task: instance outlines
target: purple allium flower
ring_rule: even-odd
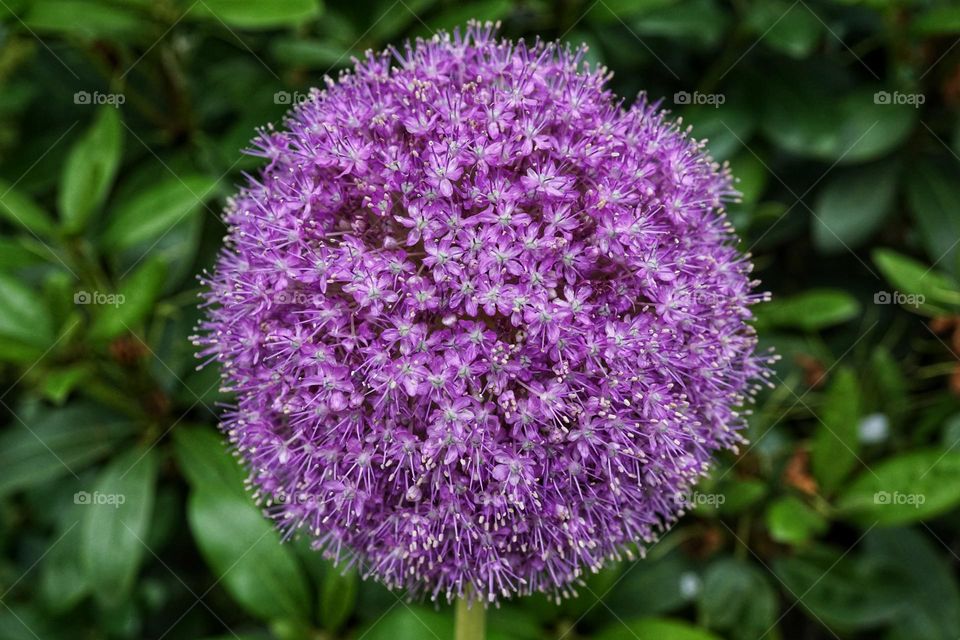
[[[267,164],[228,204],[229,236],[206,295],[208,320],[201,325],[203,356],[217,360],[236,400],[223,426],[250,469],[255,494],[285,533],[309,535],[314,546],[393,587],[450,599],[467,593],[486,600],[538,591],[564,595],[583,573],[654,539],[682,513],[684,498],[719,449],[736,447],[743,420],[739,411],[766,370],[750,325],[751,265],[739,252],[721,206],[734,195],[729,173],[643,96],[626,111],[605,86],[609,73],[585,65],[582,51],[498,40],[493,25],[473,26],[367,58],[292,110],[281,130],[262,130],[252,152]]]

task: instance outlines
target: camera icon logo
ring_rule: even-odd
[[[874,93],[874,103],[880,105],[887,105],[891,104],[891,96],[890,92],[886,91],[879,91]]]
[[[887,505],[892,503],[892,499],[890,493],[886,491],[879,491],[874,493],[874,503],[880,505]]]
[[[87,91],[82,90],[74,93],[73,100],[75,104],[80,105],[87,105],[91,104],[92,100],[91,94]]]
[[[874,303],[877,304],[883,304],[881,305],[891,304],[892,300],[891,292],[882,291],[874,293]]]
[[[79,491],[74,494],[74,503],[80,505],[88,505],[92,503],[91,493],[84,491]]]
[[[691,94],[686,91],[679,91],[674,94],[674,100],[675,104],[682,105],[687,105],[691,103]]]
[[[274,93],[274,103],[280,105],[287,105],[291,104],[292,100],[292,96],[290,92],[280,90]]]
[[[74,294],[74,304],[85,305],[92,303],[92,297],[90,293],[86,291],[79,291]]]

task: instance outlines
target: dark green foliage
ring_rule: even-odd
[[[502,20],[504,34],[589,43],[588,59],[614,71],[613,88],[629,102],[639,89],[661,99],[737,174],[743,197],[729,213],[774,301],[755,308],[762,341],[783,356],[750,417],[749,444],[721,459],[693,496],[691,511],[639,560],[613,563],[559,605],[541,596],[503,604],[489,615],[490,638],[655,638],[659,639],[824,638],[950,639],[960,637],[960,517],[960,45],[960,8],[948,0],[559,0],[373,0],[4,0],[0,2],[0,415],[0,638],[185,639],[448,638],[452,632],[452,608],[411,602],[359,578],[355,568],[334,568],[299,540],[283,543],[245,490],[242,472],[215,429],[220,384],[214,368],[197,371],[189,336],[198,317],[195,274],[211,265],[225,230],[217,215],[230,191],[258,162],[241,154],[257,126],[278,121],[291,103],[365,51],[475,19]]]

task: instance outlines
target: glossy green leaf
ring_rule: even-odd
[[[774,560],[772,568],[780,580],[784,595],[790,601],[809,612],[824,624],[842,630],[876,626],[897,617],[903,600],[897,586],[882,578],[882,568],[875,563],[861,561],[857,554],[826,547],[813,547],[799,554],[784,556]]]
[[[955,575],[951,568],[949,551],[938,542],[914,530],[902,529],[874,529],[865,540],[865,555],[882,567],[887,580],[898,587],[901,599],[899,614],[894,622],[894,638],[911,639],[923,639],[952,638],[960,635],[960,594]]]
[[[819,192],[813,209],[814,213],[812,224],[814,243],[824,253],[838,253],[858,247],[870,238],[882,225],[893,207],[897,188],[897,163],[885,162],[878,165],[874,164],[839,170],[830,174]]]
[[[53,33],[89,39],[102,38],[115,38],[122,41],[147,37],[149,33],[149,23],[142,13],[116,3],[86,0],[34,0],[23,18],[25,24],[31,29],[39,33]]]
[[[626,565],[614,586],[604,597],[604,605],[610,608],[618,616],[625,619],[663,614],[683,607],[690,603],[697,594],[702,582],[696,572],[694,563],[683,552],[672,552],[665,556],[656,558],[650,557]]]
[[[845,477],[857,465],[859,445],[858,427],[861,416],[861,393],[855,372],[847,367],[839,367],[833,374],[814,428],[814,434],[811,452],[812,470],[822,493],[829,494],[838,488]]]
[[[674,4],[653,9],[638,16],[633,22],[632,27],[639,37],[654,36],[682,41],[691,45],[704,48],[716,45],[724,35],[730,22],[730,17],[715,0],[683,0]]]
[[[273,0],[266,2],[255,0],[205,0],[190,5],[190,13],[192,17],[205,19],[243,29],[265,29],[298,25],[319,15],[323,6],[320,0]]]
[[[21,192],[13,185],[0,179],[0,215],[15,225],[27,230],[41,237],[52,235],[56,228],[56,224],[50,215],[42,208],[34,202],[32,198]]]
[[[10,427],[0,437],[0,494],[7,495],[12,492],[79,472],[111,451],[120,440],[132,433],[132,426],[128,420],[102,408],[85,404],[77,404],[58,409],[43,411],[32,418],[13,419]]]
[[[916,17],[911,26],[916,32],[926,35],[941,35],[960,34],[960,7],[952,6],[948,3],[937,6],[931,6]]]
[[[131,273],[122,281],[118,293],[103,303],[97,303],[95,298],[91,299],[95,303],[96,319],[91,329],[91,337],[98,340],[109,339],[127,331],[133,331],[151,312],[165,282],[166,268],[165,260],[159,256],[152,256],[147,258]]]
[[[81,363],[50,372],[44,380],[42,389],[45,396],[55,404],[62,404],[73,390],[92,374],[92,367],[87,363]]]
[[[282,544],[273,523],[265,518],[249,498],[241,497],[216,487],[194,488],[188,502],[187,514],[192,534],[206,561],[216,574],[221,584],[238,604],[254,616],[266,620],[281,618],[308,620],[310,616],[309,592],[307,582],[290,546]]]
[[[775,327],[795,328],[810,331],[816,331],[849,321],[860,313],[860,305],[856,299],[848,293],[839,289],[812,289],[793,296],[777,298],[756,308],[756,315],[760,323]]]
[[[839,96],[832,87],[818,81],[812,68],[799,71],[790,66],[769,79],[769,85],[763,95],[765,104],[761,127],[769,139],[787,152],[824,161],[845,164],[864,162],[881,158],[902,144],[913,129],[917,119],[917,109],[907,104],[885,104],[874,96],[880,89],[864,88]]]
[[[51,318],[38,291],[11,275],[0,273],[0,337],[5,337],[28,344],[41,346],[45,349],[53,342],[54,331]]]
[[[115,250],[128,248],[142,242],[156,241],[187,217],[199,214],[207,203],[217,195],[218,180],[198,175],[166,176],[157,184],[123,203],[112,213],[102,239],[102,244]]]
[[[80,560],[81,548],[81,528],[78,522],[72,522],[65,531],[57,532],[51,542],[48,552],[40,566],[40,594],[49,609],[54,612],[61,613],[69,610],[81,600],[89,591],[90,585]]]
[[[824,31],[823,25],[818,17],[812,13],[813,9],[809,5],[802,3],[791,3],[784,0],[774,0],[770,2],[758,3],[752,6],[746,21],[753,35],[766,46],[794,58],[802,58],[810,55]]]
[[[731,558],[723,558],[711,564],[704,575],[703,586],[697,601],[698,619],[702,625],[708,628],[727,632],[736,637],[760,637],[775,624],[777,616],[777,595],[761,569],[748,562]]]
[[[424,606],[403,604],[392,608],[381,620],[377,621],[359,634],[366,640],[422,640],[426,638],[453,638],[453,618],[449,610],[440,613]]]
[[[292,66],[316,68],[325,71],[335,68],[349,65],[353,52],[338,44],[320,40],[288,39],[277,39],[272,45],[271,51],[274,57],[282,63]]]
[[[182,425],[175,428],[172,432],[177,462],[192,487],[197,490],[204,489],[230,494],[236,497],[247,499],[247,494],[244,488],[244,472],[236,459],[230,454],[225,443],[225,438],[212,427]]]
[[[698,489],[695,495],[697,502],[696,508],[698,513],[703,514],[714,512],[729,516],[740,514],[760,501],[768,493],[768,487],[764,481],[750,478],[740,479],[729,476],[716,487],[709,490],[706,488]]]
[[[896,291],[878,291],[874,296],[874,303],[879,304],[899,304],[915,310],[931,310],[935,312],[953,306],[960,304],[960,287],[955,280],[937,270],[911,258],[889,249],[881,248],[873,251],[872,256],[873,260],[886,280],[894,287]]]
[[[335,633],[341,628],[353,612],[356,605],[359,577],[355,569],[349,570],[345,573],[341,573],[338,569],[332,567],[324,574],[320,589],[320,619],[325,629]]]
[[[955,164],[921,162],[912,168],[908,175],[907,184],[907,194],[910,213],[923,239],[929,261],[940,269],[950,273],[957,274],[958,239],[960,239],[960,172]]]
[[[960,504],[960,483],[955,481],[960,469],[960,452],[932,448],[900,454],[872,465],[856,477],[853,482],[842,490],[837,500],[837,507],[842,517],[867,525],[878,523],[883,526],[927,520],[947,511]]]
[[[132,588],[143,558],[152,555],[145,543],[152,514],[160,453],[154,448],[137,447],[114,459],[100,473],[89,491],[78,494],[74,499],[85,506],[80,526],[82,539],[80,553],[85,574],[94,593],[101,602],[111,604],[122,602]]]
[[[111,106],[104,106],[99,109],[92,125],[71,148],[65,164],[58,193],[58,206],[63,226],[68,233],[78,233],[86,227],[91,217],[105,201],[119,167],[122,151],[123,128],[118,109]]]
[[[812,538],[825,532],[829,526],[825,518],[809,507],[801,500],[794,496],[785,496],[772,503],[766,513],[766,525],[771,537],[775,540],[784,544],[799,545],[806,543]]]
[[[644,618],[636,620],[617,621],[593,637],[597,640],[636,640],[636,638],[664,640],[720,640],[720,636],[699,628],[685,621],[666,618]]]

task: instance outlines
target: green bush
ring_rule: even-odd
[[[883,638],[943,639],[960,637],[960,534],[960,117],[960,7],[935,0],[559,0],[375,0],[367,3],[309,0],[0,0],[0,412],[5,425],[0,439],[0,638],[279,638],[448,638],[452,632],[452,608],[414,602],[331,566],[297,540],[283,544],[245,492],[242,474],[216,430],[220,382],[213,367],[197,370],[189,336],[198,317],[196,274],[211,265],[224,232],[218,210],[255,159],[241,154],[258,125],[278,121],[292,102],[364,51],[477,19],[502,21],[505,35],[587,42],[590,58],[614,71],[613,88],[628,101],[641,89],[662,101],[738,175],[741,198],[730,215],[773,301],[755,308],[761,340],[781,353],[771,388],[759,396],[742,451],[723,457],[695,495],[696,507],[640,560],[613,565],[589,579],[577,598],[557,604],[538,597],[508,602],[490,612],[490,638]]]

